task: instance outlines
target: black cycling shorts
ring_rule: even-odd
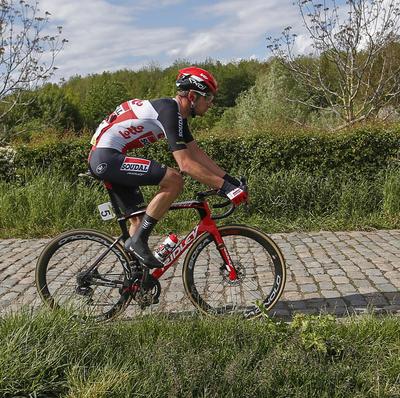
[[[122,211],[126,214],[130,214],[145,206],[143,195],[139,187],[142,186],[157,185],[161,182],[165,175],[167,170],[167,166],[155,161],[137,157],[127,156],[114,149],[98,148],[90,152],[89,161],[89,168],[96,178],[110,183],[113,191],[116,195],[118,203]]]

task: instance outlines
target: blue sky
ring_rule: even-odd
[[[299,34],[298,42],[302,52],[308,45],[308,37],[300,35],[305,32],[297,7],[293,5],[293,0],[179,0],[38,0],[41,14],[47,11],[51,14],[48,30],[54,35],[58,25],[63,27],[62,37],[68,40],[63,51],[56,58],[57,73],[56,80],[77,75],[85,76],[88,74],[127,69],[137,70],[155,61],[162,67],[169,67],[176,59],[187,59],[193,63],[210,58],[224,62],[254,58],[263,61],[268,55],[266,36],[277,37],[285,27],[292,26],[294,32]],[[344,4],[346,0],[338,0],[337,5]]]

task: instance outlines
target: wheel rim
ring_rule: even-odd
[[[83,320],[92,319],[102,321],[110,319],[123,310],[130,300],[130,293],[114,287],[96,285],[101,282],[101,276],[106,275],[108,279],[123,281],[124,277],[122,262],[124,254],[117,248],[109,252],[99,264],[98,273],[92,278],[92,282],[83,281],[82,276],[110,243],[103,235],[81,234],[70,235],[64,239],[58,239],[49,249],[42,259],[42,265],[38,271],[38,286],[41,296],[53,308],[66,307]]]
[[[258,235],[252,230],[234,229],[228,228],[220,231],[238,274],[238,280],[231,281],[210,234],[206,234],[199,238],[198,244],[189,252],[187,264],[184,271],[185,287],[190,296],[193,303],[204,313],[212,315],[217,315],[229,313],[236,313],[251,318],[261,315],[259,307],[272,308],[282,293],[285,275],[283,265],[283,258],[277,246],[266,240],[265,235]]]

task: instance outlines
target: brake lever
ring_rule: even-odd
[[[242,189],[248,196],[248,187],[246,184],[246,178],[242,176],[239,180],[240,182],[240,187],[238,188]],[[229,199],[225,202],[212,205],[213,208],[222,208],[227,206],[232,203]],[[244,202],[244,209],[246,214],[248,215],[248,206],[247,202]],[[217,195],[226,198],[226,195],[220,191],[217,191]],[[233,204],[232,206],[233,210],[235,207]]]

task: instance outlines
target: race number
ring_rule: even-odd
[[[115,217],[112,206],[110,202],[108,202],[100,205],[98,205],[98,209],[103,220],[109,220],[114,218]]]

